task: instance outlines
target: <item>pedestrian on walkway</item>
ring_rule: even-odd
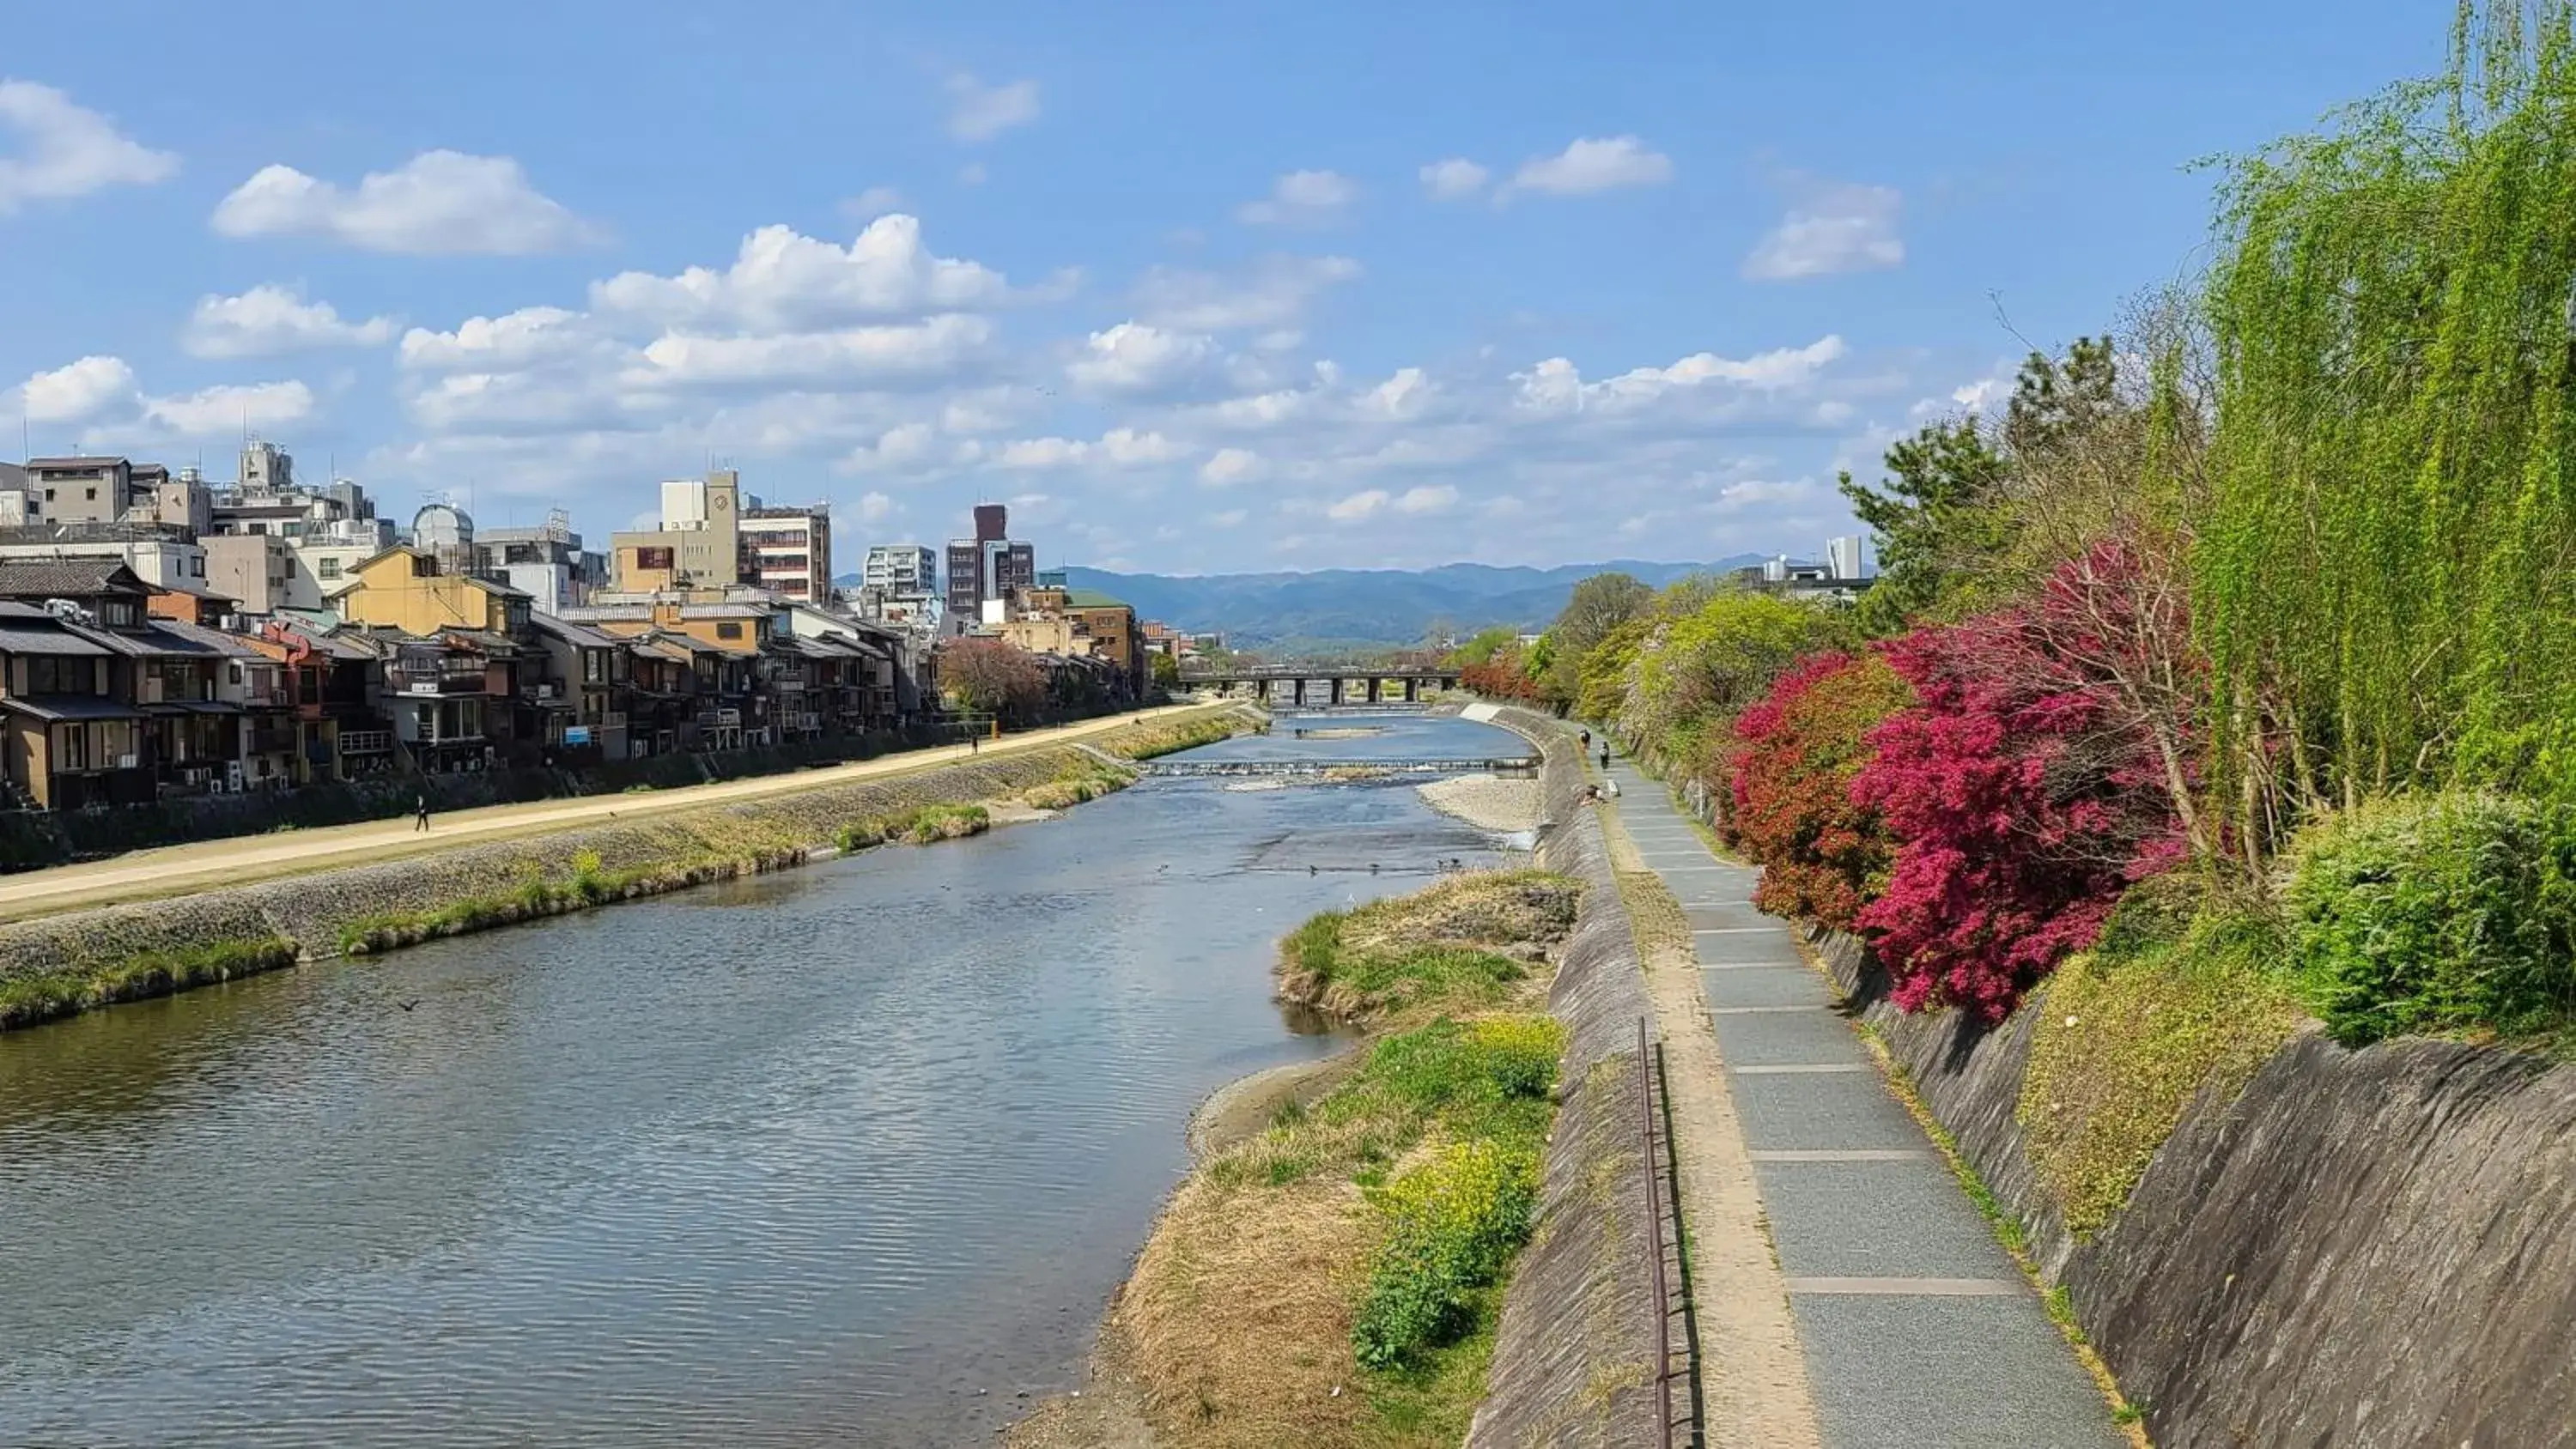
[[[429,827],[429,807],[424,790],[416,796],[415,823],[415,833],[426,831]]]
[[[1591,744],[1591,736],[1587,728],[1579,732],[1581,746],[1588,751]]]
[[[1605,737],[1599,752],[1599,760],[1601,769],[1606,773],[1610,768],[1611,752],[1609,744]]]
[[[969,737],[970,755],[978,754],[980,750],[980,734],[974,734]]]

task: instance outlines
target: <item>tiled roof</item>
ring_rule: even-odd
[[[22,598],[93,596],[107,592],[149,591],[120,559],[111,558],[0,558],[0,596]]]

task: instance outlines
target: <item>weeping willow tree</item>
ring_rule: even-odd
[[[2399,87],[2341,114],[2324,134],[2289,139],[2228,166],[2209,296],[2218,406],[2207,494],[2191,547],[2196,622],[2213,664],[2218,789],[2241,789],[2249,838],[2274,836],[2294,816],[2409,787],[2468,782],[2553,793],[2576,790],[2576,477],[2571,477],[2571,325],[2576,319],[2576,0],[2463,1],[2445,74]]]

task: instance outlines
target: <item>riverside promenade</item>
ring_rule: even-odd
[[[60,911],[186,894],[218,886],[247,884],[299,873],[373,863],[476,844],[733,803],[955,764],[976,755],[995,757],[1062,745],[1134,724],[1207,711],[1205,704],[1179,704],[983,741],[973,752],[965,744],[905,751],[845,764],[672,789],[492,806],[434,815],[428,831],[418,831],[409,817],[153,848],[88,862],[0,876],[0,922]]]
[[[1620,758],[1609,771],[1622,793],[1610,807],[1646,868],[1662,880],[1686,914],[1707,1009],[1697,1028],[1711,1033],[1778,1261],[1824,1449],[2117,1449],[2132,1442],[2084,1365],[1844,1015],[1835,985],[1808,963],[1790,926],[1750,905],[1757,871],[1717,858],[1662,785]],[[1722,1381],[1729,1365],[1710,1361],[1705,1376]]]

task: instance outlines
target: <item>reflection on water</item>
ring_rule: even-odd
[[[0,1038],[0,1445],[762,1445],[979,1443],[1037,1392],[1072,1382],[1098,1312],[1185,1160],[1181,1131],[1192,1104],[1225,1080],[1336,1045],[1267,999],[1275,938],[1307,914],[1419,885],[1444,857],[1487,860],[1488,838],[1428,813],[1407,785],[1229,792],[1215,782],[1161,780],[1082,808],[1065,819],[935,848],[882,850],[845,862],[120,1008]],[[1345,741],[1244,740],[1212,748],[1375,758],[1518,753],[1516,738],[1458,721],[1401,719],[1384,735]]]

